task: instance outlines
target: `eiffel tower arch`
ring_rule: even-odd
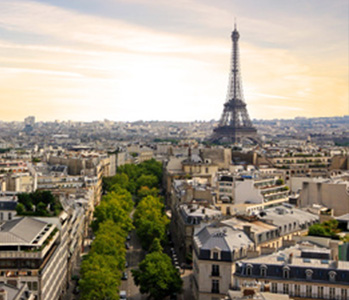
[[[257,130],[253,126],[249,116],[243,96],[240,68],[239,54],[238,41],[240,36],[235,26],[231,36],[232,40],[232,47],[231,64],[227,96],[222,115],[220,119],[218,127],[215,128],[213,133],[209,139],[210,141],[215,142],[240,143],[244,139],[249,139],[257,143],[258,141]]]

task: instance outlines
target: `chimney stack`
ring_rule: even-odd
[[[3,289],[0,289],[0,300],[8,300],[7,291]]]
[[[244,225],[243,228],[243,230],[248,237],[252,236],[251,235],[251,226],[249,225]]]

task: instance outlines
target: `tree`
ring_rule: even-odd
[[[157,187],[158,183],[158,180],[156,176],[154,175],[147,175],[143,174],[136,180],[136,184],[138,189],[141,187],[147,186],[149,188]]]
[[[25,207],[22,203],[18,203],[16,207],[17,216],[18,215],[22,215],[25,211]]]
[[[160,252],[160,254],[163,250],[163,247],[161,246],[160,239],[156,238],[153,241],[153,242],[149,249],[150,252]]]
[[[116,273],[114,268],[115,264],[112,257],[108,257],[94,253],[88,255],[87,259],[83,260],[81,267],[81,278],[79,282],[79,285],[81,289],[81,300],[102,300],[106,299],[113,300],[119,300],[119,292],[118,287],[121,281],[121,273]]]
[[[98,230],[99,224],[107,220],[111,220],[119,226],[124,232],[128,232],[133,228],[132,221],[127,212],[123,207],[121,202],[117,198],[113,198],[108,201],[102,201],[100,205],[96,207],[94,215],[95,219],[92,224],[92,227],[94,231]]]
[[[140,238],[142,245],[143,249],[149,249],[153,242],[156,237],[161,241],[164,241],[166,238],[166,231],[169,220],[163,211],[164,206],[158,197],[148,196],[143,198],[138,205],[134,214],[134,223],[137,229],[137,234]]]
[[[148,186],[142,186],[139,190],[138,189],[137,196],[140,200],[141,199],[145,197],[150,196],[157,197],[159,193],[159,191],[158,189],[154,187],[150,189]]]
[[[182,280],[178,271],[172,264],[171,259],[167,255],[157,251],[146,255],[145,259],[139,264],[139,269],[133,270],[131,271],[134,278],[135,284],[140,287],[140,292],[143,294],[148,293],[152,299],[158,300],[163,299],[167,296],[175,293],[179,293],[182,288]]]

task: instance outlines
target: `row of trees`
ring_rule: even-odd
[[[166,296],[181,290],[182,282],[179,273],[172,264],[171,260],[163,251],[161,243],[165,245],[167,226],[170,220],[165,216],[163,200],[159,195],[159,189],[162,177],[162,164],[154,160],[150,160],[137,165],[125,165],[118,168],[118,172],[115,176],[103,179],[103,186],[105,194],[102,199],[101,204],[96,208],[92,225],[95,234],[95,238],[89,254],[82,264],[80,285],[81,291],[81,299],[88,300],[108,299],[112,300],[119,299],[119,289],[121,278],[121,274],[124,268],[126,251],[125,244],[127,233],[134,228],[130,214],[136,201],[138,204],[134,214],[134,223],[143,248],[149,252],[140,264],[138,270],[131,270],[136,284],[140,286],[141,293],[148,293],[152,299],[162,299]]]
[[[155,239],[158,239],[163,245],[166,241],[166,237],[167,227],[169,223],[169,219],[167,217],[164,213],[164,205],[161,201],[159,197],[154,197],[153,195],[149,195],[142,198],[137,207],[134,214],[134,225],[135,225],[137,234],[141,241],[142,246],[145,250],[149,250],[153,243]]]
[[[133,219],[137,234],[140,239],[143,249],[148,252],[143,261],[139,264],[138,269],[131,270],[135,281],[135,284],[139,286],[141,294],[149,294],[150,299],[163,299],[167,296],[181,291],[182,285],[182,281],[179,272],[173,265],[170,257],[163,252],[162,245],[165,245],[167,241],[167,231],[169,220],[165,214],[163,200],[159,195],[159,189],[161,181],[161,164],[154,161],[148,161],[145,167],[140,167],[143,172],[136,180],[136,191],[135,198],[139,201],[134,213]],[[125,172],[130,171],[129,167],[125,166]]]
[[[108,194],[103,197],[100,205],[96,208],[92,225],[93,230],[95,234],[95,238],[91,246],[91,250],[81,266],[81,278],[79,282],[81,291],[81,299],[86,300],[91,300],[106,299],[115,300],[119,299],[119,288],[121,281],[121,275],[125,265],[125,258],[126,254],[125,243],[128,232],[133,229],[132,221],[129,215],[133,207],[132,195],[125,189],[117,183],[110,187]]]

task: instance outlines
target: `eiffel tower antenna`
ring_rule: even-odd
[[[243,95],[240,67],[239,50],[238,43],[240,36],[239,32],[237,31],[236,18],[234,24],[234,29],[231,35],[232,43],[232,47],[231,62],[227,95],[227,96],[222,115],[217,128],[215,128],[210,140],[215,141],[222,141],[235,143],[239,142],[244,138],[255,139],[257,135],[257,131],[253,126],[247,111]]]

